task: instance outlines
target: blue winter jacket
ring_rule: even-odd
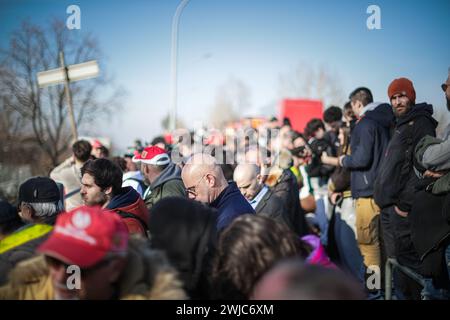
[[[239,190],[235,182],[231,182],[221,193],[210,205],[212,207],[217,209],[219,214],[217,222],[217,230],[221,230],[227,227],[234,219],[243,214],[255,214],[254,210],[247,200],[244,197]]]
[[[351,169],[351,190],[353,198],[373,197],[374,187],[374,183],[386,148],[389,142],[390,136],[390,130],[394,123],[395,119],[391,105],[383,103],[376,106],[367,106],[370,111],[366,111],[359,121],[356,124],[351,134],[350,147],[351,145],[351,155],[345,156],[342,163],[343,167]]]

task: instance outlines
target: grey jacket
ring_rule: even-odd
[[[434,137],[426,136],[420,140],[416,147],[415,152],[416,161],[425,168],[435,171],[441,171],[450,169],[450,138],[448,138],[444,141]],[[432,188],[433,194],[441,194],[450,192],[450,173],[448,173],[435,181]]]
[[[440,141],[435,140],[434,143],[430,143],[427,147],[422,156],[421,163],[425,169],[429,169],[433,171],[442,171],[450,169],[450,137],[447,137],[444,141],[440,140]]]

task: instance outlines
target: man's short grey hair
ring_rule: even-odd
[[[56,202],[52,202],[34,203],[30,203],[22,202],[25,204],[30,206],[34,209],[36,217],[49,217],[54,216],[56,215],[64,210],[63,203],[60,201]]]

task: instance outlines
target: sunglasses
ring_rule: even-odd
[[[448,86],[447,84],[442,84],[441,87],[444,92],[447,90]]]

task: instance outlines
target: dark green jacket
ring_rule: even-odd
[[[186,197],[184,185],[181,178],[181,170],[178,166],[171,162],[161,173],[157,179],[151,184],[147,190],[144,195],[144,200],[147,207],[149,211],[150,211],[154,204],[163,198],[168,197]]]

